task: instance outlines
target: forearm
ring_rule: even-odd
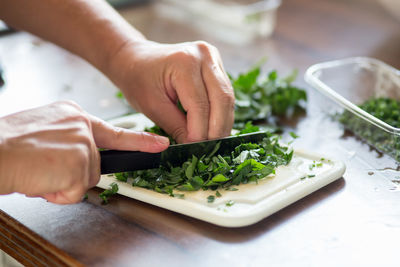
[[[107,74],[109,62],[112,58],[125,43],[144,40],[143,35],[126,22],[118,13],[103,0],[70,0],[66,1],[60,0],[0,0],[0,17],[10,25],[16,28],[28,31],[52,42],[76,54],[85,59],[101,71]]]

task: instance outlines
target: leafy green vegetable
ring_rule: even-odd
[[[120,91],[118,91],[115,95],[116,97],[120,99],[124,99],[124,96],[122,92]]]
[[[293,132],[289,132],[290,136],[295,139],[299,137],[298,135]]]
[[[322,162],[318,162],[314,160],[309,166],[309,170],[313,170],[314,168],[318,168],[323,166],[323,163]]]
[[[260,131],[260,127],[253,125],[254,124],[250,121],[247,121],[244,126],[243,129],[242,129],[236,134],[239,135],[249,133]]]
[[[264,79],[260,78],[261,70],[261,66],[257,65],[245,73],[239,74],[237,78],[230,77],[234,91],[236,100],[235,105],[235,123],[247,121],[266,120],[273,116],[285,116],[290,117],[299,109],[304,109],[304,104],[307,98],[306,93],[304,90],[292,85],[293,80],[295,79],[296,73],[294,73],[290,76],[283,79],[279,79],[276,71],[271,71]]]
[[[362,138],[377,149],[390,155],[400,162],[400,136],[394,135],[390,132],[387,132],[377,127],[346,110],[341,114],[339,114],[338,119],[345,127],[356,135]],[[359,107],[377,118],[396,128],[400,128],[400,101],[389,98],[372,98],[363,103]]]
[[[108,201],[109,197],[110,197],[118,192],[119,188],[118,189],[118,184],[114,183],[109,184],[110,188],[105,190],[100,194],[99,195],[103,202],[101,203],[105,204],[108,204]]]
[[[118,180],[127,182],[129,177],[133,181],[132,185],[149,189],[175,197],[176,192],[183,191],[212,190],[223,189],[233,191],[237,189],[232,187],[244,183],[255,182],[271,174],[275,174],[275,168],[281,165],[286,165],[290,162],[294,152],[287,147],[279,144],[279,136],[267,133],[265,137],[260,143],[246,143],[238,146],[229,154],[218,154],[218,145],[213,151],[198,158],[194,155],[180,166],[161,167],[157,169],[143,170],[118,174]],[[217,197],[221,194],[217,191],[216,195]]]
[[[224,204],[228,207],[229,207],[233,206],[235,203],[233,200],[230,200]]]

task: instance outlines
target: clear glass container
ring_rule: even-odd
[[[338,120],[349,130],[379,150],[394,157],[398,161],[400,161],[400,128],[396,128],[375,117],[357,106],[372,98],[387,97],[400,101],[400,71],[376,59],[363,57],[354,57],[345,59],[332,61],[316,64],[308,68],[305,74],[305,81],[325,96],[332,100],[324,105],[323,109],[333,118]]]
[[[272,33],[275,27],[276,19],[276,12],[281,3],[281,0],[190,0],[186,1],[178,0],[160,0],[158,7],[158,11],[163,15],[186,24],[190,24],[203,31],[226,42],[242,44],[247,43],[258,37],[267,37]]]

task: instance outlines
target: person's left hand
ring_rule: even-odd
[[[220,138],[229,135],[234,121],[234,95],[230,81],[224,70],[219,53],[215,47],[201,41],[176,44],[163,44],[147,41],[134,44],[130,43],[121,48],[114,57],[109,67],[109,76],[123,92],[128,102],[138,111],[142,112],[180,143]],[[187,114],[182,113],[177,106],[178,99]]]

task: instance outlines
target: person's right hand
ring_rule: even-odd
[[[160,152],[168,147],[169,143],[167,138],[147,133],[130,131],[114,127],[95,117],[85,112],[77,105],[72,102],[59,102],[45,106],[0,118],[0,194],[6,194],[14,192],[19,192],[31,196],[40,196],[51,202],[62,204],[74,203],[80,201],[87,189],[96,185],[100,176],[100,164],[98,147],[123,150],[132,150],[148,152]]]

